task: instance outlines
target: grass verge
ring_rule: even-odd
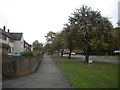
[[[118,88],[118,65],[104,62],[100,62],[94,61],[92,65],[87,65],[89,64],[84,63],[84,61],[80,60],[74,60],[70,59],[72,60],[54,60],[54,61],[58,66],[64,73],[65,75],[73,86],[77,88]]]

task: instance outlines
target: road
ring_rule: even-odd
[[[89,58],[94,61],[108,62],[110,63],[117,64],[119,63],[120,65],[120,61],[116,55],[116,57],[108,56],[90,56]],[[85,56],[83,55],[72,55],[72,57],[78,57],[83,60],[85,59]]]

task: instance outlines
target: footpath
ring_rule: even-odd
[[[2,88],[72,88],[65,76],[63,74],[53,61],[48,55],[45,55],[42,62],[39,65],[36,71],[31,74],[21,77],[20,77],[16,79],[10,80],[6,80],[2,82]]]

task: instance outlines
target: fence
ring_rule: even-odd
[[[10,74],[12,72],[14,72],[16,76],[20,76],[25,75],[32,72],[37,68],[38,64],[42,61],[43,55],[37,55],[39,56],[27,57],[3,57],[2,60],[2,74],[7,74],[5,73]]]

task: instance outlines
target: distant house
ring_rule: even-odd
[[[28,44],[24,39],[24,51],[31,51],[32,45]]]
[[[7,32],[5,30],[5,26],[2,30],[0,27],[0,56],[2,54],[3,55],[7,55],[7,53],[17,51],[17,52],[30,51],[31,49],[31,45],[26,42],[23,37],[23,33],[10,33],[9,30],[9,28]]]
[[[24,50],[24,42],[23,33],[9,33],[13,36],[14,40],[14,51],[23,52]]]

